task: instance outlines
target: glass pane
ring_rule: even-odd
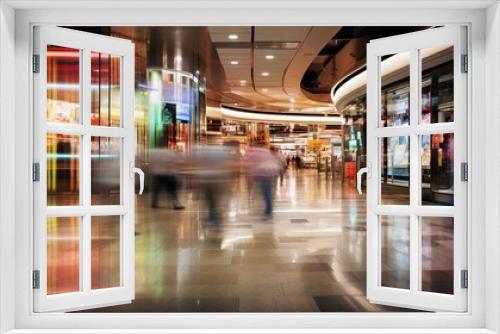
[[[454,137],[453,133],[426,135],[421,136],[422,194],[422,205],[436,205],[453,206],[454,202],[454,159],[453,155],[454,151]]]
[[[410,145],[408,136],[400,136],[398,137],[386,137],[380,139],[380,143],[382,155],[381,159],[382,163],[381,168],[381,195],[380,204],[390,204],[409,205],[409,196],[410,192],[409,187],[410,165],[409,155]]]
[[[409,81],[410,75],[410,52],[401,53],[387,56],[381,58],[380,69],[381,85],[380,126],[385,127],[409,125],[410,115],[410,85]]]
[[[91,258],[92,274],[91,285],[92,289],[98,289],[116,287],[120,285],[120,216],[104,216],[100,217],[94,216],[91,219]]]
[[[80,137],[76,135],[66,135],[49,133],[47,136],[47,206],[75,205],[80,205],[80,200],[79,190],[80,188]]]
[[[121,57],[97,52],[91,52],[91,84],[92,88],[91,92],[91,125],[120,127],[121,114],[121,98],[120,83],[121,75],[120,71]]]
[[[453,46],[439,46],[441,47],[428,48],[420,50],[422,74],[422,99],[421,103],[422,107],[421,124],[453,122],[454,104],[454,95],[453,91],[454,85],[454,71]]]
[[[47,294],[56,294],[79,291],[80,287],[80,217],[47,217]]]
[[[91,205],[118,205],[121,203],[120,198],[120,166],[121,138],[99,137],[91,137]]]
[[[454,284],[453,276],[454,258],[453,256],[454,250],[453,244],[454,240],[454,226],[452,217],[421,217],[422,239],[422,290],[424,291],[448,294],[453,294]]]
[[[80,123],[80,50],[50,45],[47,48],[47,122]]]
[[[406,289],[410,289],[410,218],[407,216],[380,216],[381,260],[381,285],[385,287],[390,287]]]

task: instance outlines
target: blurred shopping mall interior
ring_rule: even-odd
[[[366,299],[366,195],[357,192],[356,173],[366,165],[366,57],[369,40],[429,29],[434,27],[339,26],[280,26],[194,27],[66,27],[131,40],[135,46],[135,108],[136,164],[146,173],[144,195],[136,196],[135,227],[135,298],[132,303],[90,310],[94,312],[388,312],[413,310],[375,304]],[[453,294],[453,218],[431,217],[422,230],[422,288],[426,291]],[[453,46],[429,49],[422,61],[422,121],[429,123],[445,122],[453,118]],[[453,134],[424,135],[421,144],[421,186],[422,200],[431,205],[453,205]],[[78,90],[71,89],[79,82],[78,50],[55,46],[48,48],[48,119],[66,123],[79,116]],[[79,200],[78,137],[56,133],[47,137],[48,160],[47,167],[48,205],[71,205]],[[48,294],[73,291],[78,280],[78,247],[70,236],[78,234],[78,222],[68,218],[48,218]],[[112,55],[95,52],[91,53],[92,79],[91,125],[112,126],[120,121],[120,60]],[[410,232],[408,217],[388,216],[382,222],[382,286],[407,289],[410,283]],[[383,57],[380,123],[386,126],[403,126],[409,124],[409,55],[402,53]],[[398,136],[381,139],[379,149],[383,162],[381,170],[381,199],[386,204],[408,204],[410,183],[409,136]],[[120,280],[120,225],[108,223],[114,216],[96,218],[92,233],[92,288],[114,287]],[[92,203],[115,204],[120,195],[120,176],[114,167],[120,156],[120,143],[113,138],[91,137]]]

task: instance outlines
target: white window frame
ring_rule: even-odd
[[[370,301],[388,305],[413,307],[424,310],[439,310],[462,311],[467,310],[467,290],[461,287],[461,270],[467,270],[467,209],[467,182],[461,179],[461,163],[467,163],[467,94],[467,73],[462,73],[462,55],[467,55],[465,27],[442,27],[434,29],[371,41],[367,47],[367,143],[374,143],[368,146],[367,161],[368,168],[367,181],[367,281],[367,297]],[[454,122],[426,124],[422,122],[421,116],[422,50],[433,47],[452,46],[454,98]],[[422,224],[420,220],[425,217],[453,217],[453,294],[434,293],[422,290],[421,271]],[[422,135],[443,134],[454,133],[453,171],[454,177],[454,206],[425,205],[421,203],[421,141]],[[400,126],[381,126],[381,92],[383,84],[382,57],[388,55],[408,53],[410,92],[409,97],[410,115],[409,124]],[[409,245],[409,289],[381,286],[382,264],[381,226],[379,219],[383,216],[401,216],[408,217]],[[408,204],[392,205],[382,204],[381,173],[382,153],[379,141],[384,138],[402,137],[409,138],[409,161],[410,165],[409,198]]]
[[[34,290],[34,309],[40,312],[59,310],[79,310],[104,306],[129,303],[134,299],[135,283],[135,243],[134,236],[135,214],[134,179],[135,145],[135,135],[133,114],[134,106],[134,45],[128,41],[106,36],[95,35],[57,27],[36,27],[34,34],[34,48],[40,59],[39,72],[34,77],[33,87],[34,105],[34,142],[33,147],[34,159],[40,166],[40,181],[33,184],[34,200],[34,219],[33,223],[34,237],[33,245],[34,253],[33,261],[35,270],[39,270],[39,289]],[[80,107],[79,124],[48,122],[46,118],[47,62],[47,48],[50,44],[78,50],[80,68],[79,73]],[[47,237],[46,222],[48,217],[78,217],[80,221],[79,256],[79,291],[48,295],[47,290]],[[46,137],[48,133],[79,135],[80,182],[79,191],[80,204],[71,206],[47,206],[46,154],[47,150]],[[120,95],[120,126],[97,126],[91,124],[91,52],[104,53],[119,57]],[[119,286],[100,289],[91,289],[91,241],[92,217],[119,216],[119,275],[120,279]],[[112,205],[92,205],[91,182],[91,137],[119,139],[119,175],[120,203]]]
[[[234,2],[185,0],[181,2],[132,1],[126,2],[103,1],[97,2],[21,1],[12,0],[0,3],[0,140],[0,267],[0,333],[15,329],[15,333],[47,333],[47,329],[66,329],[58,332],[73,333],[105,333],[110,331],[96,329],[111,328],[132,329],[128,333],[145,332],[140,328],[171,328],[163,332],[178,332],[174,328],[192,328],[192,332],[219,333],[288,332],[287,328],[296,333],[326,333],[353,332],[345,328],[362,328],[364,333],[387,333],[390,327],[392,332],[453,333],[461,332],[496,333],[500,331],[499,247],[500,239],[499,185],[498,164],[500,153],[498,149],[499,91],[500,10],[496,1],[443,1],[423,2],[410,0],[404,1],[288,1],[270,0],[263,2],[240,1]],[[33,126],[31,95],[31,63],[32,25],[37,24],[83,25],[382,25],[397,25],[467,24],[470,28],[469,45],[471,64],[468,127],[471,139],[468,143],[470,158],[469,204],[469,254],[471,272],[467,313],[405,314],[135,314],[34,314],[32,306],[31,273],[32,199],[31,167]],[[121,6],[150,7],[142,10],[118,8]]]

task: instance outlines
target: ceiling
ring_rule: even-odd
[[[338,114],[331,100],[330,91],[333,86],[364,66],[366,59],[366,43],[371,39],[400,34],[422,29],[427,27],[339,26],[227,26],[129,27],[82,26],[71,28],[90,32],[130,39],[134,41],[136,52],[136,78],[138,82],[147,83],[147,68],[176,69],[192,73],[199,73],[206,86],[208,107],[218,108],[222,105],[260,111],[317,114]]]
[[[208,27],[209,34],[224,70],[229,98],[222,98],[222,103],[237,105],[244,107],[295,112],[307,111],[313,113],[335,112],[330,103],[319,102],[304,96],[300,87],[301,79],[312,61],[339,29],[338,27],[313,27],[299,26],[297,27]]]

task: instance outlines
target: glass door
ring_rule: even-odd
[[[467,66],[466,29],[461,27],[445,27],[370,41],[367,51],[368,91],[367,97],[368,147],[367,204],[368,233],[367,258],[367,295],[370,302],[426,310],[453,311],[466,311],[467,299],[466,281],[467,271],[467,126]]]
[[[134,46],[131,41],[54,27],[35,27],[33,57],[34,85],[34,258],[33,283],[35,312],[79,310],[131,302],[134,297],[134,175],[137,170],[134,166],[135,141],[133,123],[134,87]]]

